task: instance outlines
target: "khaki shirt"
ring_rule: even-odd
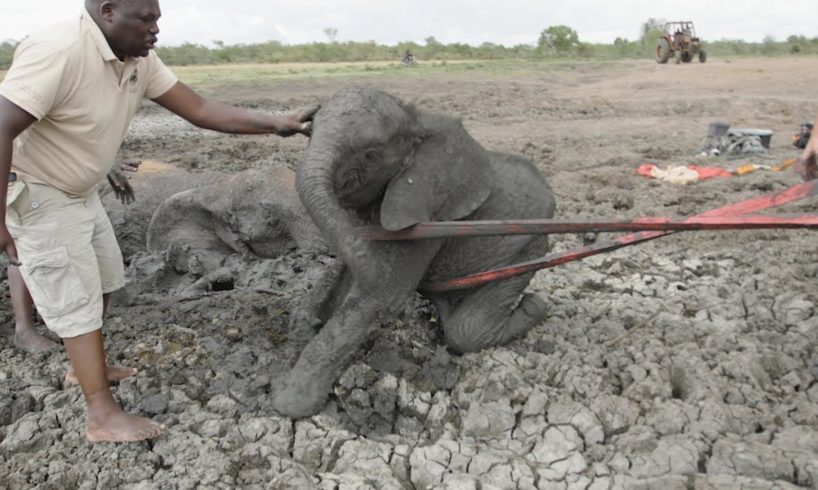
[[[38,120],[14,140],[12,169],[24,180],[48,184],[72,196],[82,196],[93,190],[110,169],[141,99],[159,97],[176,83],[177,79],[152,50],[147,57],[120,60],[114,55],[101,30],[85,10],[80,16],[55,25],[22,41],[16,50],[12,64],[0,88],[0,94]]]

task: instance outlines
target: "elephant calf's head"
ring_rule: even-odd
[[[323,177],[323,186],[329,185],[341,206],[347,208],[358,208],[366,206],[380,198],[389,182],[411,158],[413,142],[417,135],[417,126],[413,109],[392,96],[382,92],[351,87],[336,94],[315,116],[313,133],[304,169],[305,173],[313,176],[319,182]]]

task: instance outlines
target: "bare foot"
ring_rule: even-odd
[[[33,353],[44,352],[52,350],[58,347],[59,344],[48,338],[39,334],[33,329],[33,328],[16,331],[13,337],[14,346],[26,352]]]
[[[118,410],[98,420],[88,421],[86,436],[89,442],[134,442],[154,438],[162,434],[167,429],[165,425],[146,418],[133,415]]]
[[[135,375],[138,373],[138,369],[134,368],[129,368],[117,366],[109,366],[107,368],[107,381],[118,381]],[[69,370],[66,375],[65,378],[66,383],[72,385],[78,385],[79,381],[73,370]]]

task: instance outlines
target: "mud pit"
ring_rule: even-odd
[[[90,445],[83,439],[84,413],[80,390],[64,386],[65,353],[26,355],[15,350],[6,334],[0,338],[0,481],[8,488],[549,488],[818,488],[818,319],[816,315],[818,264],[815,235],[801,230],[680,234],[539,273],[530,286],[551,304],[550,315],[528,335],[503,347],[455,358],[442,349],[434,311],[417,298],[366,347],[336,385],[331,402],[320,415],[296,422],[276,415],[268,404],[277,378],[296,354],[287,345],[286,323],[295,299],[330,259],[297,250],[276,259],[230,261],[231,280],[217,283],[209,294],[179,296],[162,289],[122,294],[105,326],[111,360],[140,367],[140,374],[114,388],[124,406],[168,423],[168,434],[154,441],[129,445]],[[434,110],[461,115],[469,131],[487,148],[525,154],[537,164],[556,191],[559,217],[688,215],[798,183],[795,174],[762,172],[681,187],[645,179],[634,172],[638,163],[688,164],[712,121],[773,129],[772,163],[795,156],[788,135],[818,111],[818,59],[801,59],[712,61],[706,65],[658,66],[651,62],[562,66],[545,73],[471,77],[466,75],[305,81],[212,90],[222,100],[273,110],[313,103],[350,83],[370,84]],[[185,169],[234,170],[296,164],[305,140],[214,135],[197,130],[147,103],[135,119],[123,156],[166,161]],[[553,236],[552,251],[561,251],[604,236]],[[10,333],[12,318],[5,279],[0,285],[0,324]],[[127,212],[113,204],[108,211],[121,234]],[[815,201],[786,207],[785,212],[815,211]],[[152,259],[136,249],[127,255],[132,264]]]

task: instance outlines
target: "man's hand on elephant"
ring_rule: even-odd
[[[107,178],[117,198],[124,204],[130,204],[136,200],[134,190],[130,184],[129,179],[123,172],[137,172],[141,161],[124,161],[114,165],[115,166],[108,172]]]
[[[279,117],[275,129],[276,134],[283,137],[288,137],[297,134],[303,134],[308,136],[311,134],[313,117],[321,106],[314,106],[300,112],[288,114]]]
[[[16,266],[20,266],[21,264],[19,260],[15,243],[4,223],[0,221],[0,248],[7,256],[10,264]]]

